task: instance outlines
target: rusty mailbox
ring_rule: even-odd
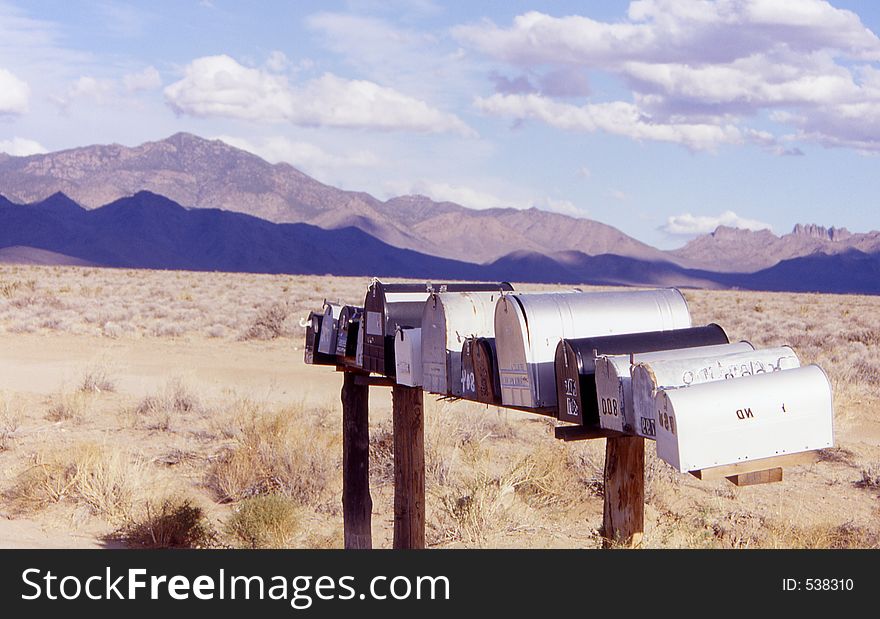
[[[497,290],[488,292],[456,292],[434,293],[426,301],[422,318],[422,372],[424,388],[429,392],[444,395],[463,396],[461,355],[465,340],[470,337],[494,337],[494,316],[495,306],[501,293]],[[513,290],[509,284],[503,284],[502,290]]]
[[[413,387],[422,386],[422,328],[397,328],[394,346],[396,370],[396,383]]]
[[[332,304],[325,300],[324,303],[322,325],[319,339],[318,352],[328,355],[335,355],[338,335],[338,320],[343,306],[336,304]]]
[[[497,283],[404,284],[386,284],[374,279],[368,290],[364,301],[363,336],[363,362],[361,367],[368,371],[391,377],[395,376],[394,343],[397,327],[420,328],[425,302],[432,292],[499,291],[507,284]]]
[[[462,347],[461,360],[461,398],[488,404],[501,405],[500,385],[496,359],[495,338],[471,338],[466,339]]]
[[[596,399],[595,362],[596,355],[637,353],[676,348],[725,344],[729,341],[723,329],[714,323],[706,326],[631,334],[562,340],[557,346],[554,362],[556,377],[558,420],[583,425],[594,425],[599,423],[599,412]]]
[[[495,308],[495,334],[502,403],[507,406],[537,409],[558,407],[554,365],[555,352],[560,341],[565,339],[684,328],[692,326],[684,296],[676,289],[653,290],[617,292],[579,292],[522,294],[514,293],[502,295]]]
[[[334,355],[327,355],[318,351],[321,334],[324,315],[323,312],[311,312],[305,327],[304,363],[308,364],[321,365],[336,365],[336,359]]]
[[[673,363],[680,360],[684,364],[692,363],[693,358],[698,357],[708,363],[713,359],[729,359],[756,354],[754,347],[747,341],[735,343],[657,351],[625,355],[601,355],[595,361],[595,394],[599,415],[599,424],[601,428],[653,438],[653,420],[647,418],[647,413],[634,403],[632,380],[634,364],[645,366],[652,363],[661,364],[665,362]]]
[[[798,368],[800,363],[796,353],[788,346],[754,350],[719,356],[701,355],[689,358],[637,359],[631,370],[630,404],[625,407],[638,434],[652,439],[656,430],[655,401],[659,391],[665,388],[684,388],[692,385]],[[605,396],[612,397],[613,391]]]
[[[338,320],[336,353],[338,360],[346,365],[357,366],[356,358],[361,320],[363,313],[363,308],[352,306],[344,306],[340,312]]]
[[[657,427],[656,445],[658,456],[681,472],[691,471],[825,448],[833,446],[833,410],[831,386],[823,370],[814,364],[805,367],[704,383],[682,388],[660,389],[655,400]]]

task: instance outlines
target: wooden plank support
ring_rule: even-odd
[[[630,548],[638,546],[641,542],[644,530],[645,484],[645,443],[643,437],[629,436],[607,438],[604,477],[604,508],[602,533],[604,548]]]
[[[423,419],[424,401],[422,388],[394,385],[392,393],[393,405],[394,496],[394,514],[393,545],[394,549],[423,549],[425,545],[425,476],[424,423]]]
[[[725,477],[727,480],[737,486],[747,486],[779,482],[783,481],[783,469],[779,467],[769,469],[747,473],[739,474]]]
[[[396,385],[396,383],[394,379],[382,376],[372,376],[368,374],[355,374],[355,384],[363,386],[379,386],[392,387]]]
[[[369,387],[357,384],[357,375],[347,371],[344,375],[341,395],[343,412],[343,490],[344,548],[349,549],[372,549],[371,525],[372,505],[369,482]]]
[[[778,468],[818,462],[819,456],[819,451],[808,451],[746,461],[733,464],[708,468],[700,470],[690,471],[692,475],[702,480],[709,481],[743,475]],[[781,480],[781,473],[779,480],[771,479],[767,482],[751,482],[754,483],[767,483]]]
[[[555,438],[567,442],[581,440],[588,440],[606,438],[623,437],[628,435],[618,432],[597,427],[574,425],[569,426],[557,426],[554,430]]]

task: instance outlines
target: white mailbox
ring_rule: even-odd
[[[676,288],[644,291],[574,293],[505,294],[497,302],[495,312],[495,333],[502,401],[503,405],[530,408],[555,407],[557,402],[554,363],[556,348],[561,339],[685,328],[692,325],[687,305],[681,293]]]
[[[445,395],[463,396],[461,375],[462,367],[462,350],[465,340],[470,337],[494,337],[494,319],[495,307],[501,292],[449,292],[432,294],[425,304],[422,320],[422,374],[424,387],[428,392]]]
[[[658,456],[681,472],[691,471],[782,455],[828,448],[833,445],[833,411],[831,386],[823,370],[814,364],[805,367],[695,385],[691,387],[661,390],[656,399],[657,428],[656,447]]]
[[[422,354],[421,341],[421,328],[397,328],[395,337],[394,349],[396,368],[396,382],[401,385],[416,387],[422,385],[422,367],[421,358]]]
[[[318,348],[318,352],[323,354],[336,355],[336,350],[338,330],[338,320],[343,306],[329,303],[325,299],[324,304],[323,317]]]
[[[655,399],[660,389],[687,387],[692,385],[797,368],[801,365],[796,354],[789,346],[763,349],[719,356],[704,355],[685,359],[680,358],[658,359],[638,359],[632,370],[631,397],[634,427],[640,435],[652,438],[656,430]]]
[[[653,423],[639,418],[633,401],[632,378],[631,372],[634,364],[677,359],[686,360],[697,355],[704,359],[739,353],[749,353],[754,351],[754,347],[748,342],[733,343],[650,352],[630,355],[601,355],[595,359],[596,395],[599,413],[599,424],[602,428],[646,437],[654,439]]]

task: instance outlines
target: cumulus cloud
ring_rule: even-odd
[[[710,135],[704,127],[698,148],[709,148],[709,143],[758,143],[774,154],[797,154],[796,148],[779,144],[783,141],[817,142],[827,146],[841,146],[880,151],[880,82],[875,64],[880,61],[880,39],[851,11],[836,8],[824,0],[803,0],[793,3],[770,0],[718,0],[714,2],[680,2],[673,0],[639,0],[631,2],[625,19],[605,22],[582,16],[555,17],[534,11],[519,16],[506,28],[487,21],[456,27],[454,35],[460,42],[525,71],[597,71],[619,76],[632,90],[632,106],[653,125],[712,125],[723,130]],[[734,135],[731,127],[746,135],[750,119],[780,111],[791,112],[783,124],[788,125],[772,145]],[[670,128],[630,137],[678,142],[693,149],[693,139],[670,138]],[[488,111],[507,114],[508,110],[497,105]],[[561,96],[543,88],[542,95]]]
[[[15,137],[7,140],[0,140],[0,152],[14,156],[21,157],[44,153],[48,152],[46,148],[42,146],[39,142],[33,140]]]
[[[380,159],[371,152],[363,150],[343,153],[332,153],[312,143],[278,136],[255,140],[230,136],[218,136],[217,138],[232,146],[255,154],[272,163],[286,162],[312,175],[332,169],[342,169],[356,167],[372,167],[380,164]]]
[[[741,143],[743,138],[740,131],[733,125],[719,125],[707,123],[669,122],[654,119],[632,103],[619,101],[578,106],[535,94],[525,95],[508,95],[496,94],[486,98],[478,97],[474,105],[483,112],[520,120],[536,119],[560,129],[589,132],[602,131],[639,140],[653,140],[681,144],[695,150],[710,150],[723,143]]]
[[[0,68],[0,114],[19,115],[27,112],[30,94],[30,89],[28,84],[9,71],[5,69]]]
[[[433,108],[425,102],[369,81],[344,79],[330,73],[297,85],[291,84],[285,76],[242,65],[228,55],[197,58],[186,67],[182,79],[165,88],[165,98],[176,113],[202,117],[224,117],[267,122],[287,122],[302,126],[324,126],[429,132],[452,132],[464,135],[473,135],[473,131],[455,115]]]
[[[720,226],[724,226],[756,231],[764,229],[773,230],[769,224],[756,220],[741,217],[734,212],[728,210],[717,216],[703,216],[686,213],[669,217],[666,224],[660,227],[661,231],[671,235],[688,237],[711,233]]]
[[[162,84],[161,77],[157,69],[153,66],[149,66],[140,71],[123,75],[123,85],[128,92],[134,92],[154,90],[160,88]]]

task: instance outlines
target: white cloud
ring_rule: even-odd
[[[290,66],[290,61],[282,51],[276,50],[270,53],[265,64],[269,70],[275,72],[281,72],[285,70]]]
[[[711,233],[720,226],[724,226],[749,230],[760,230],[764,229],[773,230],[769,224],[756,220],[741,217],[732,211],[726,211],[717,216],[701,216],[688,213],[670,216],[665,225],[661,226],[660,230],[674,236],[696,236]]]
[[[13,114],[15,115],[27,113],[28,109],[30,90],[28,84],[9,71],[5,69],[0,68],[0,115],[7,114]]]
[[[783,141],[817,142],[824,145],[880,151],[880,85],[875,64],[880,61],[880,38],[863,24],[855,12],[836,8],[824,0],[728,0],[684,2],[673,0],[637,0],[630,3],[626,19],[606,22],[582,16],[555,17],[534,11],[516,17],[508,28],[487,21],[457,27],[452,32],[459,41],[496,59],[530,71],[599,71],[622,77],[632,90],[632,102],[594,102],[569,115],[581,117],[574,128],[599,124],[594,120],[583,121],[597,105],[630,104],[632,112],[655,128],[648,130],[610,132],[638,139],[672,141],[701,151],[725,143],[756,143],[775,155],[799,154],[798,148],[779,145]],[[748,121],[763,114],[772,115],[780,111],[794,112],[785,117],[795,131],[771,141],[750,139]],[[478,107],[493,114],[510,115],[510,104],[485,104],[478,98]],[[563,129],[566,123],[536,111],[533,100],[531,116]],[[708,125],[721,130],[713,134]],[[550,89],[544,95],[558,96]]]
[[[476,108],[487,113],[521,120],[536,119],[560,129],[590,132],[601,131],[640,140],[653,140],[681,144],[695,150],[711,150],[723,143],[739,143],[743,140],[740,131],[733,125],[718,125],[706,123],[671,122],[656,121],[634,104],[620,101],[579,106],[560,102],[538,95],[508,95],[496,94],[486,98],[478,97],[475,101]]]
[[[48,152],[46,148],[36,141],[17,137],[6,140],[0,140],[0,151],[16,157],[21,157],[44,153]]]
[[[140,71],[123,75],[122,81],[125,88],[130,93],[134,92],[154,90],[160,88],[162,84],[161,77],[157,69],[153,66],[149,66]]]
[[[592,176],[592,170],[587,166],[582,166],[576,170],[576,176],[583,179],[590,179]]]
[[[355,167],[373,167],[380,164],[379,158],[371,152],[362,150],[339,154],[329,152],[317,145],[305,141],[293,140],[280,136],[272,137],[254,141],[248,139],[229,136],[218,136],[217,138],[232,146],[255,154],[272,163],[286,162],[312,175],[318,175],[332,169],[343,169]]]
[[[198,58],[185,67],[184,78],[165,88],[166,100],[176,113],[204,117],[225,117],[267,122],[287,122],[302,126],[324,126],[429,132],[452,132],[464,135],[473,135],[473,131],[455,115],[443,112],[422,101],[369,81],[344,79],[329,73],[301,84],[292,85],[286,77],[256,68],[245,67],[230,57],[223,55]]]
[[[625,192],[621,190],[617,189],[612,189],[607,192],[607,196],[615,200],[620,201],[625,201],[629,199],[629,195]]]

